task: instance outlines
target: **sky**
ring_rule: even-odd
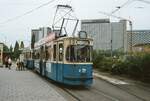
[[[9,46],[15,44],[16,40],[20,42],[20,41],[24,41],[26,47],[27,46],[28,46],[30,42],[31,38],[31,29],[37,29],[40,27],[47,27],[47,26],[51,27],[54,15],[56,9],[56,5],[61,4],[68,4],[72,6],[75,14],[76,16],[79,20],[86,19],[96,19],[107,18],[111,18],[111,21],[116,21],[120,20],[112,17],[109,17],[106,15],[99,13],[100,11],[110,13],[118,7],[128,1],[129,0],[56,0],[48,5],[44,6],[39,9],[34,10],[33,12],[28,14],[21,17],[15,18],[16,17],[21,15],[45,3],[52,0],[0,0],[0,42],[4,42],[5,43]],[[129,3],[122,8],[118,11],[114,13],[114,15],[123,17],[124,18],[131,20],[133,23],[133,29],[150,29],[150,22],[149,24],[150,18],[150,12],[149,14],[150,7],[150,3],[140,2],[142,1],[134,0],[133,2]],[[8,19],[12,19],[13,18],[15,19],[8,21]],[[145,0],[149,2],[150,2],[150,0]]]

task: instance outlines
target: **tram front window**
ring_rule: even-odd
[[[84,45],[71,45],[67,48],[66,55],[66,60],[72,62],[91,62],[92,61],[91,56],[92,46]]]

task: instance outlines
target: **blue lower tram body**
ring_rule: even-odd
[[[87,65],[75,64],[77,65],[73,64],[63,64],[59,63],[57,64],[53,63],[51,64],[51,70],[47,70],[48,69],[50,69],[47,65],[46,67],[46,76],[54,80],[65,84],[74,85],[91,85],[93,80],[92,75],[92,65]]]
[[[27,59],[29,60],[24,60],[24,66],[29,69],[34,69],[34,60],[32,59]]]
[[[53,80],[64,84],[73,85],[79,85],[90,86],[93,82],[93,77],[92,75],[93,71],[92,64],[68,64],[56,63],[35,61],[34,63],[35,69],[38,72],[42,75],[47,77]]]

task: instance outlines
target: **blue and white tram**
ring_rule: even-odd
[[[73,85],[91,85],[93,81],[93,77],[92,75],[93,71],[92,54],[92,50],[93,40],[89,38],[71,37],[60,37],[62,38],[57,38],[53,40],[49,40],[44,44],[41,45],[37,47],[35,47],[35,55],[36,59],[34,61],[35,70],[39,72],[40,74],[49,78],[53,80],[64,84]]]
[[[24,59],[24,66],[29,69],[34,69],[34,61],[32,57],[33,57],[32,54],[33,56],[33,52],[29,47],[25,47],[27,48],[24,48],[22,53],[24,56],[23,55]]]

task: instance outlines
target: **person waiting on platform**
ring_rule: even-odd
[[[11,69],[12,61],[10,57],[8,59],[8,68]]]
[[[21,60],[17,59],[16,64],[17,65],[16,70],[20,70],[20,61]]]
[[[5,59],[5,66],[7,69],[8,65],[8,56],[6,56]]]
[[[20,62],[20,69],[23,70],[24,70],[24,59],[21,54],[19,58]]]

